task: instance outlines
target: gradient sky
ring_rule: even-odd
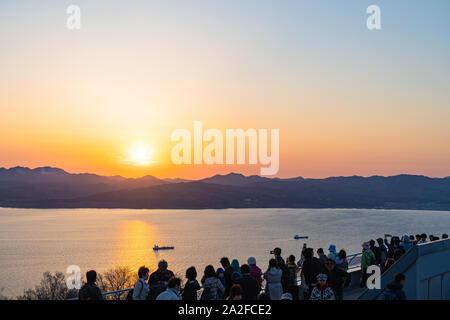
[[[257,128],[280,128],[280,177],[300,176],[317,177],[348,175],[389,175],[403,173],[450,177],[450,1],[383,0],[275,1],[252,0],[106,1],[72,1],[1,0],[0,5],[0,167],[49,165],[63,168],[70,172],[91,172],[109,175],[175,177],[197,178],[217,173],[238,172],[257,175],[260,166],[175,166],[170,162],[171,132],[179,128],[192,129],[194,120],[201,120],[205,128]],[[142,140],[153,148],[152,165],[138,166],[122,161],[133,144]],[[382,30],[370,32],[366,27],[366,9],[371,3],[381,6]],[[82,30],[69,31],[66,26],[68,4],[79,4],[82,14]]]

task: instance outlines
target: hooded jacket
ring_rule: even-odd
[[[219,300],[224,295],[225,291],[225,289],[220,280],[216,277],[208,277],[210,278],[206,278],[203,284],[203,289],[209,288],[210,293],[210,299],[213,300]]]
[[[405,252],[409,250],[411,247],[412,249],[413,244],[412,243],[407,235],[406,234],[403,238],[401,243],[400,244],[400,245],[403,249]]]
[[[365,273],[368,267],[368,266],[373,265],[376,259],[374,253],[368,248],[366,249],[364,249],[361,259],[361,270],[364,274]]]
[[[282,270],[277,268],[271,268],[271,269],[267,271],[264,275],[264,277],[267,281],[267,287],[269,294],[271,300],[280,300],[281,296],[283,293],[283,289],[281,284],[282,274]]]

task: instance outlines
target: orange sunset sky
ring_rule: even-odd
[[[82,29],[73,31],[66,29],[67,1],[10,1],[0,5],[0,167],[27,166],[55,166],[75,173],[82,172],[133,177],[149,174],[159,177],[199,178],[219,173],[238,172],[258,175],[260,166],[173,165],[170,158],[172,131],[181,127],[192,131],[194,120],[201,120],[205,129],[263,128],[280,130],[280,162],[279,177],[321,177],[347,175],[365,175],[422,174],[435,177],[450,176],[450,21],[444,14],[450,10],[449,1],[415,1],[405,12],[404,1],[381,1],[383,30],[369,31],[365,25],[367,1],[332,1],[320,7],[315,1],[281,1],[277,7],[270,1],[191,1],[133,1],[126,2],[76,1],[82,11]]]

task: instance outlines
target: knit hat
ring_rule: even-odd
[[[237,272],[233,272],[231,276],[231,280],[236,283],[242,278],[241,274]]]
[[[256,259],[253,257],[249,257],[247,261],[249,265],[256,265]]]
[[[318,275],[317,278],[318,281],[326,281],[327,279],[327,275],[322,273]]]
[[[290,293],[283,293],[281,296],[280,300],[293,300],[292,294]]]
[[[367,249],[369,248],[369,243],[368,242],[364,242],[362,245],[362,248]]]
[[[224,269],[222,268],[218,268],[216,272],[216,274],[219,274],[224,273]]]

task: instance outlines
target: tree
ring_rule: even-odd
[[[68,289],[65,279],[65,275],[61,272],[57,272],[53,275],[49,272],[45,272],[41,281],[40,284],[35,287],[35,289],[30,289],[24,290],[24,294],[22,296],[18,296],[17,299],[22,300],[63,300],[78,297],[78,290],[74,289]]]

